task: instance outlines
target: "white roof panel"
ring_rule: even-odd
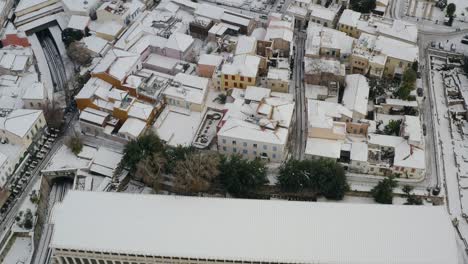
[[[458,264],[458,254],[453,227],[444,206],[407,206],[359,204],[294,202],[290,201],[256,200],[148,195],[101,192],[72,191],[67,193],[63,202],[54,208],[53,216],[54,230],[50,244],[51,248],[59,248],[167,256],[253,261],[292,263],[395,263]],[[121,228],[129,223],[137,223],[128,228]]]

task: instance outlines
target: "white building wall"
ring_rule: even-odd
[[[222,154],[232,155],[233,154],[239,154],[248,159],[261,158],[268,158],[272,162],[281,162],[285,156],[285,144],[276,144],[259,142],[237,138],[228,137],[218,134],[218,151]]]

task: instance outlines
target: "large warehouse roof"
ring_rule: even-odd
[[[254,200],[207,198],[95,192],[70,191],[62,203],[56,206],[53,213],[54,231],[50,247],[57,248],[168,256],[216,259],[263,261],[290,263],[435,263],[457,264],[457,251],[453,227],[443,207],[324,203]]]

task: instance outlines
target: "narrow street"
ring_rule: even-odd
[[[291,147],[293,156],[296,159],[303,159],[306,144],[307,134],[307,113],[305,96],[304,75],[304,59],[305,47],[306,33],[298,31],[294,33],[296,34],[295,46],[294,69],[294,76],[293,80],[294,86],[294,93],[296,104],[295,126],[293,135],[294,139]]]

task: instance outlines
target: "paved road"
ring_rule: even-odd
[[[7,214],[2,220],[0,225],[0,229],[2,233],[0,235],[0,239],[9,232],[5,232],[10,229],[14,222],[15,217],[18,213],[22,204],[25,200],[29,198],[29,194],[33,187],[35,182],[40,179],[40,172],[46,165],[49,161],[53,155],[62,144],[64,140],[57,140],[53,145],[47,156],[41,161],[36,168],[32,173],[31,179],[28,184]]]
[[[304,48],[305,44],[306,34],[302,32],[298,31],[294,33],[296,36],[295,45],[294,74],[293,82],[294,84],[294,92],[296,104],[295,119],[295,123],[293,136],[294,138],[292,146],[292,154],[295,159],[303,159],[306,144],[307,132],[307,112],[305,99],[304,72],[304,56],[305,50]]]

